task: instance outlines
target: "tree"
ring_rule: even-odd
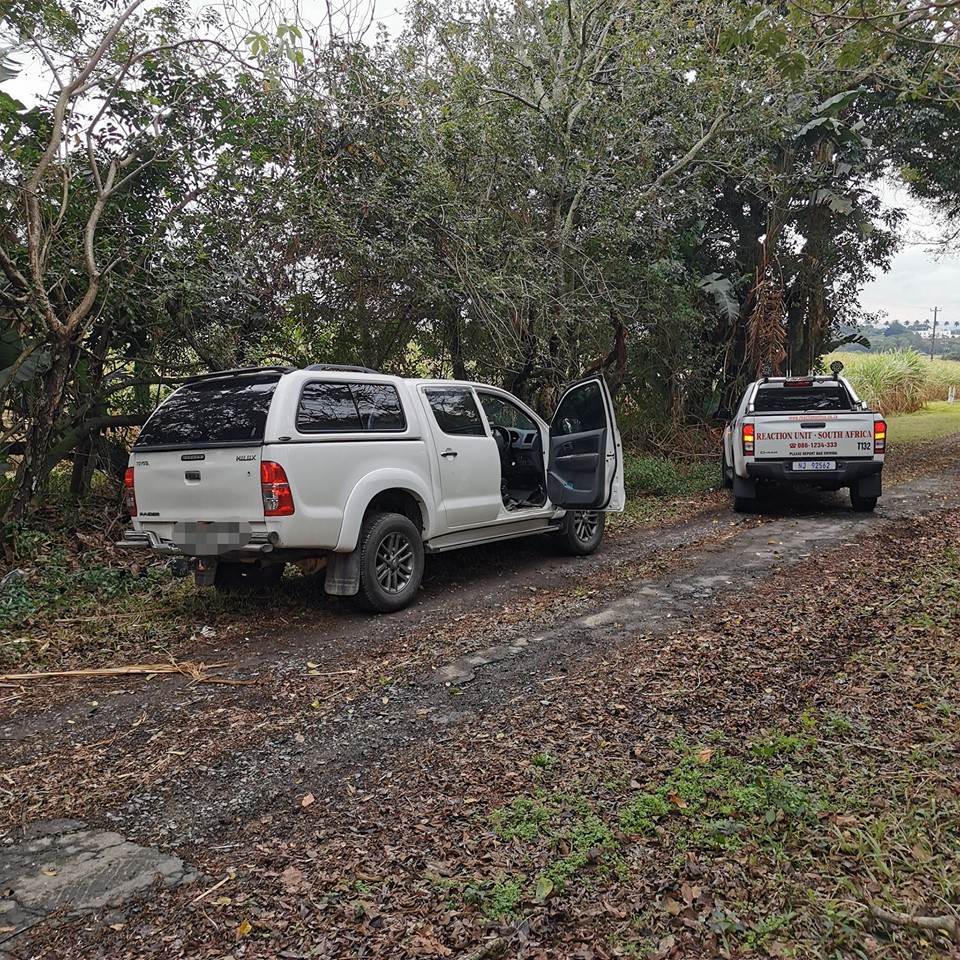
[[[183,211],[216,179],[217,145],[235,110],[223,81],[223,64],[234,55],[217,44],[191,37],[175,3],[162,3],[144,10],[144,0],[97,10],[82,2],[65,9],[56,4],[17,4],[7,13],[6,34],[45,63],[54,93],[29,110],[9,101],[0,102],[6,143],[0,203],[8,226],[0,240],[6,344],[20,348],[13,375],[0,380],[4,410],[13,412],[14,425],[4,439],[20,436],[18,467],[5,519],[21,517],[54,465],[90,433],[86,420],[102,426],[101,388],[107,354],[125,340],[131,348],[145,327],[148,308],[138,287],[156,266],[155,260]]]

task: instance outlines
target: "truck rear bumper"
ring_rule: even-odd
[[[877,490],[876,495],[880,495],[880,478],[883,462],[872,461],[838,461],[835,469],[827,471],[793,471],[791,461],[756,461],[747,464],[747,471],[750,478],[787,486],[803,484],[826,490],[836,490],[850,486],[865,478],[877,477],[870,485],[871,489],[875,486]]]
[[[248,555],[266,554],[273,551],[277,537],[276,533],[254,532],[247,543],[240,544],[223,541],[219,543],[212,541],[202,545],[196,544],[189,547],[162,538],[152,530],[137,531],[129,530],[124,532],[124,540],[114,543],[117,548],[147,550],[160,555],[179,557],[200,556],[221,556],[238,553]]]

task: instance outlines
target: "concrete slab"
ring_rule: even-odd
[[[0,846],[0,927],[4,932],[0,939],[6,946],[21,932],[54,911],[63,909],[72,916],[120,906],[134,895],[146,891],[158,882],[171,888],[200,879],[201,874],[178,858],[131,842],[117,833],[89,828],[82,821],[54,820],[28,825],[21,840]]]

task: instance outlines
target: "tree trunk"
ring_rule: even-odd
[[[26,430],[23,455],[17,470],[10,499],[3,516],[4,521],[22,519],[28,512],[35,495],[48,478],[54,464],[47,463],[47,455],[60,428],[68,381],[72,371],[74,352],[71,340],[59,338],[50,343],[52,362],[41,378],[41,389]]]

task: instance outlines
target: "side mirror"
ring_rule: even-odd
[[[716,418],[724,421],[728,421],[733,419],[733,413],[729,409],[725,408],[720,408],[716,411],[715,416]]]

